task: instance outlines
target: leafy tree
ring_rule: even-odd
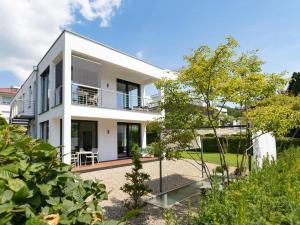
[[[0,224],[47,224],[47,222],[54,224],[105,224],[101,208],[98,203],[103,199],[107,199],[107,195],[104,184],[88,180],[81,180],[78,175],[71,173],[71,166],[63,163],[57,156],[58,149],[40,140],[35,140],[25,134],[24,128],[16,126],[2,125],[0,129]]]
[[[151,192],[151,189],[143,182],[150,180],[150,176],[148,174],[141,172],[142,168],[142,163],[140,159],[141,153],[140,155],[140,150],[139,146],[135,144],[132,148],[131,151],[132,155],[133,167],[131,173],[126,173],[125,177],[128,182],[123,185],[120,189],[129,195],[131,199],[131,202],[126,202],[126,207],[134,209],[138,209],[142,206],[142,202],[141,201],[142,197],[146,195]]]
[[[224,108],[228,109],[227,110],[228,117],[229,116],[231,116],[236,119],[237,118],[241,118],[242,114],[242,110],[237,107],[236,106],[232,108],[232,107],[225,106]]]
[[[248,109],[252,103],[276,94],[276,90],[283,87],[284,81],[280,75],[276,74],[266,74],[261,72],[261,66],[263,63],[256,55],[256,51],[244,53],[238,55],[236,51],[238,44],[233,38],[229,37],[226,43],[222,43],[214,50],[206,46],[202,46],[192,52],[194,53],[184,57],[187,63],[179,72],[177,79],[173,80],[163,79],[157,83],[157,87],[163,90],[164,94],[163,98],[160,104],[161,109],[165,110],[165,118],[161,119],[161,123],[163,128],[163,147],[168,157],[176,157],[180,156],[180,151],[189,149],[192,140],[196,140],[199,136],[197,131],[203,124],[212,128],[217,141],[219,152],[221,167],[224,168],[227,181],[229,183],[229,174],[225,156],[225,150],[219,138],[218,132],[216,128],[222,120],[222,109],[229,103],[233,103],[239,105],[239,109],[245,113],[247,122]],[[201,164],[205,166],[201,152]],[[246,154],[246,148],[242,153]],[[248,133],[248,137],[252,136]],[[243,166],[244,160],[241,163]]]
[[[297,96],[300,92],[300,72],[294,72],[292,76],[288,86],[287,91],[290,95]]]
[[[296,129],[300,128],[300,97],[287,96],[287,95],[282,94],[275,96],[271,97],[258,102],[249,110],[249,119],[253,132],[257,132],[259,131],[264,133],[268,132],[272,132],[273,136],[280,138],[284,137],[288,134],[291,129]]]

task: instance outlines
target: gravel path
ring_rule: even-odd
[[[131,171],[131,166],[125,166],[123,167],[115,168],[84,173],[80,174],[83,179],[97,179],[102,180],[105,185],[106,185],[109,196],[108,200],[101,202],[101,205],[104,209],[106,218],[113,219],[120,219],[126,211],[123,205],[123,201],[128,198],[128,195],[121,191],[120,187],[126,182],[125,177],[125,173]],[[191,160],[178,160],[174,161],[164,160],[162,164],[163,170],[163,191],[167,191],[191,182],[203,180],[201,172],[195,163]],[[137,225],[144,224],[150,224],[159,225],[164,224],[163,217],[163,210],[158,207],[150,205],[146,205],[141,214],[137,217],[129,221],[129,224],[133,224]],[[143,165],[143,170],[151,176],[151,180],[147,183],[153,190],[152,196],[159,192],[159,161],[145,163]],[[187,209],[184,207],[185,201],[183,204],[172,207],[179,213],[183,213]],[[209,169],[213,169],[216,165],[212,164],[208,164]]]

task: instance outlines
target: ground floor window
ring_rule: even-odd
[[[94,148],[97,148],[97,121],[88,121],[76,120],[72,120],[71,125],[71,149],[74,153],[80,150],[90,151]]]
[[[118,152],[118,158],[126,157],[130,157],[131,155],[130,151],[132,147],[135,144],[139,144],[137,145],[141,146],[141,128],[140,124],[130,123],[118,123],[117,126],[117,132]]]
[[[45,122],[41,122],[40,125],[40,133],[41,135],[40,134],[41,139],[42,139],[46,142],[48,142],[49,136],[49,121],[43,121]]]

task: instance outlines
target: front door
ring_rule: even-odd
[[[130,157],[131,155],[131,149],[134,144],[139,144],[137,145],[141,146],[141,131],[140,124],[130,123],[118,123],[118,141],[118,158],[126,157]]]

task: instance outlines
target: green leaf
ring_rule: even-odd
[[[78,216],[77,219],[78,222],[86,224],[90,224],[92,219],[91,215],[87,214],[82,214]]]
[[[0,178],[5,179],[16,177],[19,175],[17,174],[7,170],[5,170],[1,168],[0,171]]]
[[[17,191],[13,197],[14,201],[18,202],[26,200],[27,196],[28,198],[30,193],[28,188],[27,186],[23,186],[20,190]]]
[[[6,212],[10,212],[14,207],[14,206],[11,202],[9,203],[1,204],[0,207],[0,214]]]
[[[58,205],[60,202],[60,198],[58,197],[51,197],[45,201],[47,202],[47,203],[51,205]]]
[[[37,185],[37,186],[40,190],[43,195],[49,196],[51,194],[52,186],[48,184],[40,184],[42,185]]]
[[[13,214],[11,213],[6,212],[5,214],[1,215],[0,216],[0,225],[5,225],[10,224],[7,222],[10,222],[13,217]]]
[[[0,203],[2,204],[7,202],[11,200],[13,196],[14,192],[10,190],[5,190],[1,195],[0,200],[1,198]]]
[[[10,146],[5,149],[3,149],[0,151],[0,155],[5,156],[11,155],[15,150],[15,147],[14,146]]]
[[[13,179],[9,178],[8,180],[7,178],[8,186],[9,188],[14,191],[17,192],[25,186],[26,186],[26,183],[20,179],[19,178],[15,179]]]
[[[39,216],[34,216],[36,217],[32,217],[28,220],[27,221],[25,225],[48,225],[48,223]]]
[[[44,169],[44,165],[46,165],[42,162],[38,163],[36,163],[32,164],[29,168],[29,171],[33,172],[37,172],[43,169]]]

